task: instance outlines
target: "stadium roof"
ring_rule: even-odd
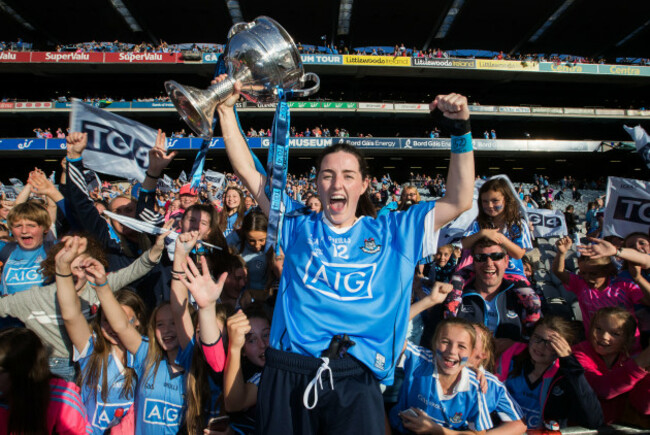
[[[344,43],[349,46],[389,46],[404,43],[407,48],[478,49],[516,53],[571,54],[590,57],[650,57],[650,0],[607,1],[592,0],[402,0],[398,2],[383,0],[284,0],[280,2],[261,0],[68,0],[49,1],[0,0],[0,40],[15,41],[19,38],[42,49],[53,49],[55,45],[90,41],[157,42],[161,39],[171,43],[205,42],[224,43],[228,30],[234,21],[248,21],[260,15],[268,15],[282,24],[295,39],[305,44]]]

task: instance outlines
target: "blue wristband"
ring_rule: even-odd
[[[69,162],[74,162],[81,161],[82,159],[82,157],[71,159],[67,157],[66,156],[66,160]]]
[[[465,153],[473,151],[471,131],[461,136],[451,136],[451,153],[458,154]]]
[[[155,189],[150,189],[150,190],[142,188],[140,188],[140,192],[149,193],[151,193],[155,191]]]
[[[102,284],[97,284],[90,281],[87,281],[89,285],[90,285],[94,287],[103,287],[107,285],[108,281],[107,280]]]

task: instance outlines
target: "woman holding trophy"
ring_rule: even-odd
[[[441,200],[413,205],[408,211],[390,214],[374,219],[374,210],[368,196],[369,170],[361,153],[353,146],[345,143],[332,145],[324,149],[317,163],[317,187],[323,211],[317,214],[283,195],[284,216],[279,228],[279,243],[286,256],[272,323],[269,347],[265,355],[265,368],[260,381],[257,404],[258,434],[292,433],[299,434],[334,433],[341,434],[384,433],[384,409],[379,383],[392,384],[395,365],[401,353],[406,334],[414,267],[420,259],[436,253],[438,229],[471,207],[474,179],[474,165],[467,99],[459,94],[439,95],[430,105],[431,110],[440,110],[449,124],[452,135],[452,142],[447,195]],[[211,89],[223,89],[224,83],[230,83],[230,93],[215,102],[228,157],[235,172],[255,198],[263,212],[268,215],[272,206],[265,192],[266,176],[259,172],[242,134],[233,108],[240,95],[249,92],[245,80],[232,75],[219,75]],[[287,55],[269,68],[283,69]]]

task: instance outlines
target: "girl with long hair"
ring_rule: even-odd
[[[251,211],[244,217],[241,229],[231,232],[229,239],[239,238],[235,245],[238,251],[246,263],[248,274],[248,278],[247,289],[255,291],[264,290],[267,279],[267,263],[265,250],[267,234],[268,219],[265,214],[260,211]]]
[[[83,250],[83,244],[80,238],[76,236],[67,238],[64,246],[55,257],[56,269],[57,298],[64,324],[75,352],[75,361],[79,362],[81,393],[93,433],[100,435],[110,427],[117,424],[133,403],[135,390],[138,378],[134,368],[134,352],[127,349],[107,320],[104,303],[90,325],[82,312],[80,300],[75,290],[71,265],[73,261]],[[146,322],[144,302],[134,293],[125,289],[117,291],[113,299],[117,307],[123,314],[126,320],[139,334],[143,333]],[[104,270],[103,265],[91,257],[87,257],[82,260],[80,265],[89,284],[94,287],[103,286],[110,290],[105,275],[99,276],[97,271]]]
[[[525,280],[521,259],[528,249],[532,249],[532,242],[524,216],[522,216],[518,201],[509,186],[508,182],[502,178],[494,178],[485,182],[479,190],[479,199],[478,216],[465,233],[462,243],[464,249],[470,249],[473,244],[481,238],[486,237],[503,246],[511,260],[509,267],[505,273],[515,275]]]
[[[406,358],[404,367],[405,377],[401,388],[397,405],[390,410],[390,424],[401,433],[408,431],[416,433],[437,433],[445,428],[457,431],[469,431],[484,432],[492,427],[485,397],[481,392],[479,383],[473,370],[467,368],[467,362],[476,344],[476,332],[470,323],[460,318],[446,319],[439,324],[435,331],[432,343],[433,352],[408,342],[405,353]]]
[[[225,330],[226,313],[224,308],[216,303],[220,296],[227,273],[222,273],[220,284],[209,281],[214,286],[201,286],[196,288],[192,285],[194,276],[192,272],[196,267],[190,256],[200,236],[198,231],[179,234],[176,244],[172,274],[171,296],[171,308],[177,328],[180,350],[177,360],[187,372],[186,387],[187,406],[185,412],[185,428],[188,434],[200,433],[206,426],[209,419],[220,415],[223,411],[218,399],[222,395],[223,387],[221,373],[225,364],[225,350],[221,332]],[[199,322],[193,322],[188,290],[194,290],[196,303],[199,308],[197,316]],[[205,255],[196,257],[204,271],[210,276],[209,262]],[[192,265],[193,269],[188,269],[188,262]],[[221,232],[217,229],[217,233],[222,237]]]
[[[542,319],[534,326],[529,344],[517,343],[504,351],[497,363],[496,373],[499,379],[505,383],[510,393],[521,407],[528,429],[553,428],[557,423],[562,429],[570,423],[594,429],[603,425],[603,415],[596,396],[586,380],[583,368],[573,355],[570,345],[575,336],[571,323],[558,316],[550,316]]]
[[[219,213],[218,222],[220,228],[224,235],[224,236],[228,236],[232,231],[240,228],[242,224],[246,211],[246,207],[242,190],[234,186],[229,186],[223,194],[223,205],[222,209]]]

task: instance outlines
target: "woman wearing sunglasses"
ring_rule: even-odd
[[[507,389],[520,406],[524,414],[524,420],[529,429],[542,429],[557,430],[570,424],[595,429],[603,424],[603,414],[597,397],[584,376],[584,370],[572,353],[570,345],[575,335],[570,323],[561,317],[550,316],[538,321],[532,332],[529,344],[517,343],[505,351],[499,359],[496,369],[497,378],[506,384]]]

